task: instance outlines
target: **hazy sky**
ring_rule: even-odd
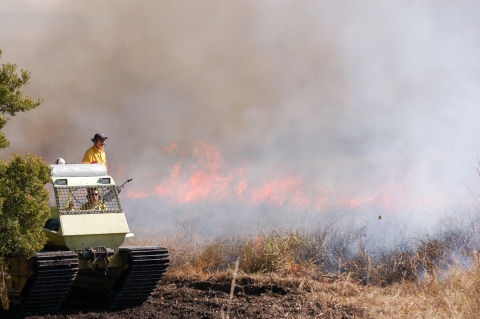
[[[0,48],[3,52],[1,63],[15,63],[33,74],[26,93],[33,98],[45,100],[38,109],[12,118],[5,130],[13,145],[0,153],[7,160],[13,152],[32,152],[52,163],[58,156],[78,164],[96,131],[109,136],[106,148],[117,182],[134,178],[125,196],[152,199],[159,198],[173,206],[178,204],[241,203],[278,206],[288,203],[303,212],[304,208],[316,214],[333,209],[369,203],[392,214],[432,215],[459,205],[468,206],[480,193],[477,158],[480,154],[480,58],[480,3],[473,1],[329,1],[114,1],[13,1],[0,3]]]

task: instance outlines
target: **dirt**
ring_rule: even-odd
[[[63,307],[55,314],[39,315],[22,315],[18,311],[0,312],[0,317],[7,319],[77,319],[138,318],[142,319],[153,318],[365,318],[361,310],[337,305],[325,305],[311,298],[306,291],[295,291],[276,285],[265,286],[252,283],[237,283],[232,300],[230,297],[231,286],[229,282],[198,281],[170,280],[161,283],[148,301],[139,307],[117,311],[111,311],[104,309],[87,308],[75,309]]]

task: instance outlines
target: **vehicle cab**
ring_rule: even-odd
[[[106,167],[101,164],[57,164],[52,166],[52,183],[56,206],[51,208],[51,215],[45,226],[44,231],[48,239],[46,249],[70,250],[75,251],[85,250],[97,246],[101,246],[114,250],[122,244],[126,237],[132,237],[118,195],[120,189],[116,186],[112,177],[107,175]]]

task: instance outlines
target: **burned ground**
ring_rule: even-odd
[[[286,318],[364,318],[364,311],[351,307],[333,304],[325,304],[313,301],[311,292],[292,289],[281,285],[271,285],[259,284],[246,280],[240,280],[235,289],[234,297],[230,299],[231,283],[227,281],[221,282],[208,280],[170,280],[162,282],[149,300],[143,305],[139,307],[117,311],[109,311],[104,309],[86,308],[72,308],[62,307],[56,314],[38,315],[22,315],[17,310],[2,314],[2,318],[15,319],[67,319],[146,318]]]

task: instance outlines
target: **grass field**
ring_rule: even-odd
[[[167,246],[171,255],[171,266],[166,276],[166,280],[184,279],[189,280],[207,280],[217,282],[231,282],[235,275],[237,285],[247,282],[270,286],[276,285],[295,293],[299,293],[299,308],[303,305],[317,306],[327,317],[394,318],[480,318],[480,262],[478,252],[476,228],[477,222],[476,213],[465,219],[444,219],[436,234],[405,238],[387,247],[368,246],[369,235],[365,228],[359,228],[348,231],[343,227],[335,226],[311,231],[299,230],[272,230],[249,236],[225,236],[210,240],[192,239],[191,234],[182,233],[166,238],[151,236],[147,239],[135,239],[132,244]],[[238,259],[238,270],[234,269]]]

